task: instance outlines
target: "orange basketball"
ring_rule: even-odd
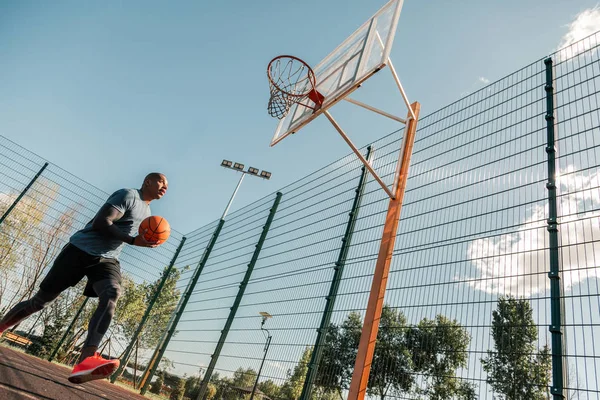
[[[170,234],[170,226],[168,222],[165,218],[158,216],[150,216],[142,221],[139,228],[139,234],[143,234],[146,229],[147,230],[144,236],[148,242],[155,242],[159,241],[163,243],[169,238]]]

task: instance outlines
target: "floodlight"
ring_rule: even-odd
[[[247,171],[244,171],[244,164],[238,162],[234,162],[227,160],[222,160],[221,166],[229,168],[242,173],[238,183],[226,207],[221,219],[224,219],[227,214],[235,196],[243,180],[246,175],[251,175],[263,178],[264,179],[270,179],[271,173],[266,171],[262,171],[259,175],[259,169],[254,167],[249,166]]]
[[[261,170],[260,176],[266,179],[270,179],[271,175],[271,173],[263,170],[262,172]]]
[[[268,312],[259,312],[260,315],[265,319],[272,318],[272,314],[271,316]]]

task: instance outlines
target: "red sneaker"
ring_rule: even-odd
[[[74,367],[68,379],[70,382],[78,384],[93,380],[108,378],[120,365],[120,360],[108,360],[103,358],[99,353],[95,353],[94,355],[86,358]]]

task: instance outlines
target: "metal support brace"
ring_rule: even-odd
[[[378,109],[362,102],[352,99],[346,96],[343,100],[376,113],[396,121],[402,123],[406,124],[407,120],[396,116],[386,112]]]
[[[328,111],[324,111],[323,113],[329,120],[334,127],[350,147],[363,164],[392,200],[395,198],[393,193],[391,191],[374,170],[370,163],[364,157],[352,142],[339,125],[334,119]]]

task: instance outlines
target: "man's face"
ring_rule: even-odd
[[[150,178],[146,180],[147,193],[151,195],[153,199],[159,199],[163,197],[166,192],[168,188],[168,183],[167,179],[163,174],[158,178]]]

